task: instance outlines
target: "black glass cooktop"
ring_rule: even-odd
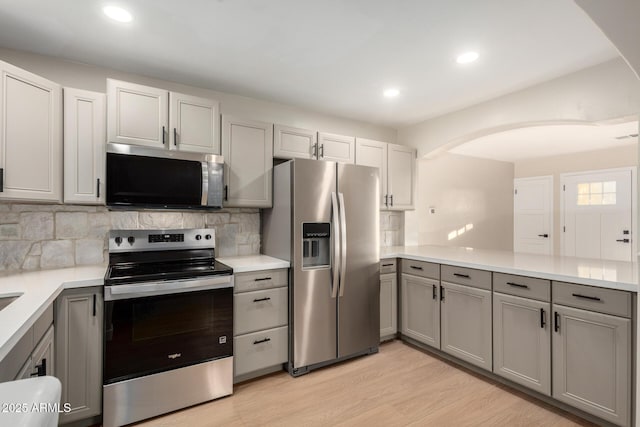
[[[155,281],[181,280],[206,276],[227,275],[233,274],[232,268],[224,264],[214,260],[199,260],[188,262],[155,262],[133,263],[125,263],[113,264],[108,267],[105,277],[105,285],[111,286],[116,285]]]

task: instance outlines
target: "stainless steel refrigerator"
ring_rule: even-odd
[[[378,352],[379,339],[379,173],[377,168],[313,160],[295,159],[274,167],[273,209],[262,210],[263,253],[291,262],[289,293],[289,373],[294,376],[302,375],[312,369],[352,357]]]

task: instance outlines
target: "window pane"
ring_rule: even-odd
[[[578,194],[588,194],[589,192],[589,184],[587,183],[581,183],[579,184],[578,185]]]
[[[582,206],[590,205],[589,204],[589,195],[587,194],[581,194],[583,195],[578,195],[577,204],[577,205]]]
[[[592,193],[590,197],[590,205],[600,205],[602,204],[603,196],[602,194],[594,194]]]
[[[603,204],[606,205],[615,205],[616,203],[616,193],[606,193],[604,194],[603,195]]]
[[[603,192],[608,193],[616,193],[616,181],[608,181],[604,183],[604,185]]]
[[[602,193],[602,186],[603,188],[602,182],[593,182],[591,183],[590,184],[590,191],[592,194],[597,193]]]

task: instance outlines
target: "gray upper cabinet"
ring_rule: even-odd
[[[4,62],[0,61],[0,164],[2,184],[0,199],[62,202],[62,89],[58,84]]]
[[[64,424],[97,416],[101,414],[102,398],[103,297],[101,287],[65,290],[56,301],[56,334],[55,338],[56,348],[56,375],[62,383],[62,390],[61,401],[71,405],[71,412],[60,413],[60,423]]]
[[[108,141],[118,143],[140,145],[150,147],[163,148],[167,146],[167,133],[169,125],[168,98],[168,91],[162,89],[126,82],[111,79],[107,79],[108,112],[107,119]]]
[[[388,144],[388,161],[387,165],[388,183],[387,192],[389,196],[389,204],[388,209],[393,210],[407,210],[414,209],[415,205],[416,181],[415,177],[416,150],[412,148],[395,144]]]
[[[290,159],[296,158],[313,159],[317,159],[318,150],[317,141],[317,132],[315,131],[280,125],[275,125],[274,128],[273,155],[275,158]]]
[[[93,204],[105,204],[105,177],[104,164],[105,160],[106,118],[106,99],[105,94],[64,87],[64,203]]]
[[[401,330],[402,334],[418,341],[436,348],[440,348],[440,315],[439,282],[433,279],[415,276],[403,273],[401,277],[401,303],[402,307]]]
[[[170,149],[204,153],[221,154],[220,139],[220,124],[219,102],[211,99],[192,96],[174,92],[170,92],[169,97],[170,109],[169,114],[170,122],[169,131]]]
[[[317,158],[320,160],[327,160],[342,163],[355,163],[355,138],[350,136],[346,136],[322,132],[318,132],[318,139]]]
[[[225,184],[225,190],[224,207],[254,207],[263,208],[272,206],[273,130],[273,124],[222,115],[222,152],[225,162],[224,180]]]
[[[492,310],[491,291],[474,287],[441,282],[441,349],[446,352],[461,359],[485,369],[492,370]]]
[[[493,293],[493,343],[494,373],[545,395],[551,395],[551,344],[550,303],[498,293]]]
[[[553,397],[563,402],[618,425],[625,426],[630,425],[632,372],[631,365],[631,323],[629,319],[554,304],[553,363]]]
[[[108,98],[107,117],[107,136],[109,142],[138,145],[165,149],[220,154],[219,125],[219,103],[214,100],[169,91],[162,89],[107,78],[107,94]]]
[[[380,203],[381,209],[385,209],[388,205],[387,178],[387,143],[363,138],[356,138],[356,164],[365,166],[376,167],[380,170]]]

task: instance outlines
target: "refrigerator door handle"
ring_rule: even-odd
[[[331,294],[332,299],[337,297],[339,283],[340,251],[339,213],[337,197],[335,192],[332,192],[331,196],[332,204],[332,230],[334,246],[333,251],[332,273]]]
[[[346,220],[345,205],[343,193],[338,193],[340,208],[340,224],[341,228],[340,233],[340,238],[341,242],[340,249],[341,260],[340,263],[340,289],[339,296],[341,297],[344,295],[346,268],[347,237],[346,236]]]

